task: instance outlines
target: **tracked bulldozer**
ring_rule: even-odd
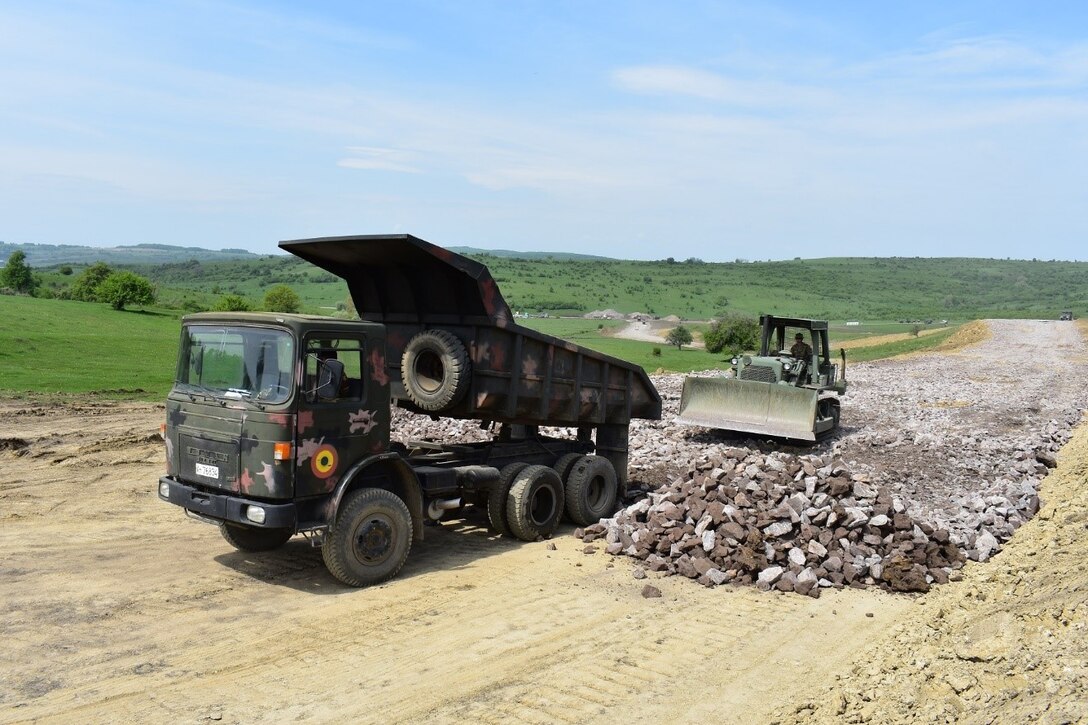
[[[830,358],[827,321],[764,315],[760,317],[761,341],[758,355],[743,354],[732,358],[731,377],[687,377],[684,382],[678,419],[682,423],[712,428],[806,441],[813,441],[835,429],[839,424],[840,410],[839,396],[846,392],[846,352],[840,349],[842,368],[832,362]],[[790,334],[795,341],[790,348],[786,347]]]

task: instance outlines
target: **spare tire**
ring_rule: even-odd
[[[467,390],[470,377],[470,360],[464,344],[453,334],[444,330],[426,330],[414,336],[405,348],[401,362],[402,383],[411,402],[423,410],[430,412],[437,412],[445,410],[459,402]]]

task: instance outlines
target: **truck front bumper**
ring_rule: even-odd
[[[225,494],[211,493],[181,482],[169,476],[159,478],[158,494],[161,500],[177,505],[198,516],[221,521],[234,522],[257,528],[289,528],[295,531],[297,524],[297,511],[294,503],[274,504],[246,499]]]

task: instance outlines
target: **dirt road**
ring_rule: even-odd
[[[1017,606],[1030,611],[1035,587],[1016,587],[1003,577],[980,578],[1018,546],[1031,550],[1031,577],[1062,582],[1057,618],[1044,636],[1034,630],[1001,644],[1010,649],[1037,647],[1034,663],[1059,650],[1083,672],[1086,575],[1071,565],[1088,554],[1083,535],[1055,534],[1044,522],[1083,528],[1088,505],[1071,484],[1044,491],[1044,508],[990,564],[969,564],[965,579],[918,598],[872,590],[829,590],[819,600],[737,587],[703,588],[682,577],[635,579],[627,559],[583,552],[584,545],[569,535],[538,543],[513,542],[491,536],[479,518],[431,528],[396,580],[360,591],[339,586],[325,571],[319,552],[298,539],[274,554],[246,555],[234,551],[214,528],[187,520],[153,494],[164,456],[157,435],[163,409],[149,404],[45,403],[0,400],[0,630],[4,635],[4,667],[0,669],[0,722],[255,722],[314,721],[554,722],[655,721],[766,722],[784,718],[881,719],[880,694],[915,647],[900,622],[958,641],[1002,590],[1017,589]],[[1068,709],[1081,692],[1044,666],[1005,683],[998,665],[974,691],[1028,683],[1020,704],[1049,698]],[[924,683],[940,683],[941,715],[970,713],[950,666],[965,667],[930,636]],[[1059,465],[1060,481],[1075,481],[1088,455],[1084,426]],[[928,690],[906,679],[887,707],[907,707]],[[662,590],[660,599],[641,596],[647,581]],[[938,620],[934,597],[956,616]]]
[[[277,722],[293,720],[586,722],[607,719],[689,720],[706,714],[718,721],[753,722],[789,698],[788,680],[848,661],[860,644],[896,620],[912,601],[873,591],[838,591],[818,601],[794,596],[769,596],[750,589],[708,590],[679,579],[651,580],[664,594],[647,600],[628,566],[602,553],[586,555],[573,537],[527,544],[495,539],[478,520],[431,529],[397,579],[376,589],[354,590],[340,586],[325,571],[318,551],[297,539],[278,553],[257,557],[236,553],[212,527],[187,520],[152,494],[163,458],[157,432],[162,410],[140,405],[42,405],[0,404],[3,480],[0,486],[0,626],[5,636],[6,663],[0,679],[0,721]]]

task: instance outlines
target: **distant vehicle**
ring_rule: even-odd
[[[1064,311],[1060,313],[1059,320],[1062,321],[1071,321],[1074,319],[1072,311]]]

